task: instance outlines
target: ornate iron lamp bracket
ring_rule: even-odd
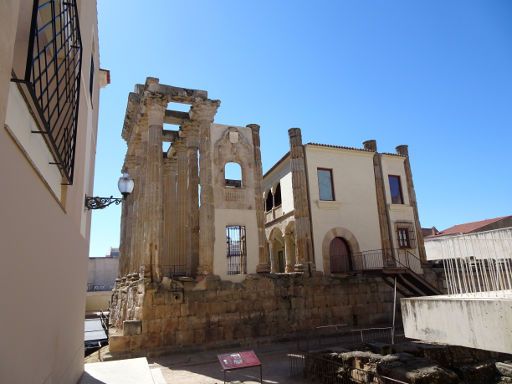
[[[85,208],[90,209],[88,210],[95,209],[103,209],[107,207],[112,204],[119,205],[123,200],[123,198],[114,198],[113,196],[107,197],[97,197],[85,196]]]

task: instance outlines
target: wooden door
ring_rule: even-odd
[[[331,241],[330,248],[330,265],[331,273],[345,273],[351,271],[351,256],[350,249],[347,243],[344,239],[340,237],[336,237]]]

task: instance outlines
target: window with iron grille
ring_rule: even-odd
[[[28,51],[24,77],[12,80],[24,84],[31,100],[30,104],[40,128],[39,132],[32,132],[42,134],[55,160],[51,163],[58,166],[63,177],[63,184],[73,184],[76,135],[78,115],[81,66],[82,60],[82,47],[77,10],[76,0],[34,0],[28,45]]]
[[[226,226],[227,260],[227,275],[246,274],[247,272],[246,266],[247,260],[246,239],[245,226]]]
[[[416,248],[416,238],[413,223],[405,222],[396,223],[396,230],[398,246],[400,248]]]

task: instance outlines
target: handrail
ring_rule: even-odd
[[[437,288],[431,284],[417,272],[414,270],[415,264],[419,268],[421,268],[421,259],[408,249],[402,248],[395,248],[393,249],[378,249],[359,252],[352,255],[352,269],[357,272],[372,271],[382,271],[391,268],[405,268],[409,274],[410,274],[423,285],[432,291],[437,292]]]

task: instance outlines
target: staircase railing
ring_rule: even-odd
[[[382,270],[384,266],[384,255],[387,254],[384,249],[378,249],[374,250],[370,250],[356,253],[352,255],[352,269],[355,271],[378,270]]]
[[[400,248],[396,248],[394,253],[392,249],[378,249],[359,252],[352,255],[352,269],[356,271],[381,270],[387,268],[400,267],[409,269],[416,273],[421,272],[421,261],[415,254],[406,249]]]
[[[408,269],[412,272],[416,274],[420,274],[422,270],[422,263],[420,258],[411,252],[407,249],[401,248],[397,248],[394,259],[397,265],[404,267]]]

